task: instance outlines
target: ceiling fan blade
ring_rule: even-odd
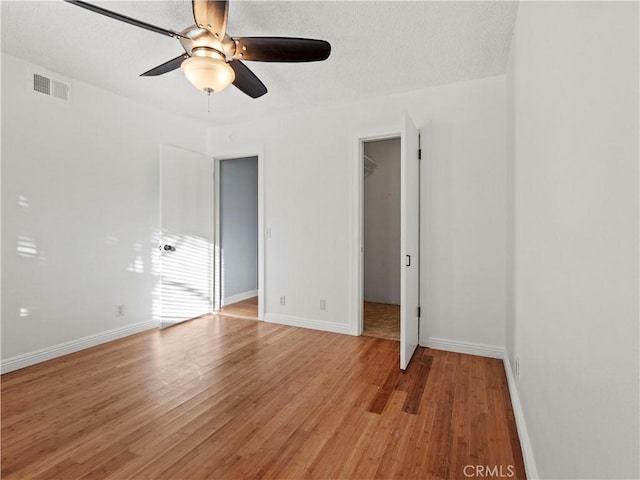
[[[181,55],[160,65],[149,70],[141,74],[140,76],[156,76],[164,74],[174,70],[180,67],[183,61],[190,57],[185,53]]]
[[[235,71],[235,78],[233,85],[252,98],[257,98],[267,93],[267,89],[257,76],[244,64],[241,61],[236,60],[229,62],[229,66]]]
[[[236,52],[234,55],[234,59],[269,62],[303,62],[322,61],[329,57],[331,50],[331,46],[327,41],[302,38],[276,37],[239,37],[233,39],[236,43]]]
[[[91,11],[141,28],[165,35],[175,38],[188,38],[181,33],[159,27],[150,24],[103,8],[80,0],[63,0],[66,2],[86,9]]]
[[[192,0],[192,5],[194,20],[199,27],[204,28],[211,32],[218,39],[222,40],[225,36],[228,14],[228,0]]]

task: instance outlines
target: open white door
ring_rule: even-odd
[[[402,121],[401,142],[401,277],[400,349],[400,369],[406,369],[419,342],[419,211],[419,132],[406,112]]]
[[[160,266],[161,278],[160,309],[161,323],[163,328],[213,311],[214,213],[214,160],[202,154],[161,144],[160,153]]]

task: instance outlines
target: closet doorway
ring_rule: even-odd
[[[239,158],[221,159],[217,162],[218,207],[217,218],[216,284],[217,288],[216,303],[218,314],[258,320],[259,268],[258,223],[259,212],[258,179],[259,173],[257,156]]]
[[[363,270],[363,335],[400,341],[401,268],[401,171],[401,137],[395,137],[364,142],[363,175],[363,233],[364,247]]]

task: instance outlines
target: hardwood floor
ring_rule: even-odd
[[[252,319],[257,320],[258,316],[258,297],[257,296],[222,307],[217,314],[220,315],[230,316],[248,319]]]
[[[399,342],[373,338],[347,336],[221,316],[206,316],[168,329],[146,332],[14,372],[2,376],[2,479],[63,479],[226,479],[247,478],[462,479],[466,465],[498,466],[506,473],[511,465],[516,479],[525,477],[502,361],[420,348],[406,373],[398,370]]]
[[[370,302],[365,301],[363,305],[363,335],[368,336],[398,341],[400,338],[400,306],[396,305]]]

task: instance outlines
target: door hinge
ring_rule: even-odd
[[[419,305],[417,308],[418,318],[422,317],[421,316],[421,308]]]
[[[421,160],[422,158],[422,150],[420,149],[418,149],[418,159]]]

